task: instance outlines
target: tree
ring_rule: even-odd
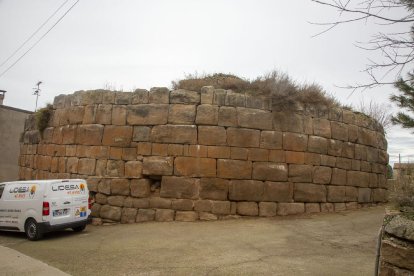
[[[395,102],[400,108],[404,108],[413,113],[414,113],[414,73],[408,73],[410,81],[406,81],[401,78],[396,82],[394,86],[400,91],[400,95],[393,95],[390,97],[391,101]],[[398,112],[396,116],[393,116],[391,120],[393,124],[398,124],[405,128],[414,128],[414,119],[410,116],[403,112]]]
[[[311,1],[337,10],[341,19],[336,21],[325,23],[312,23],[319,25],[326,26],[326,29],[316,35],[322,34],[342,24],[360,21],[383,25],[385,32],[379,32],[366,42],[357,45],[364,50],[380,52],[384,60],[370,60],[364,71],[369,75],[370,79],[367,83],[357,84],[348,86],[348,88],[359,89],[363,89],[372,88],[388,84],[402,83],[411,84],[414,80],[414,74],[408,74],[406,78],[402,78],[402,74],[412,68],[406,68],[413,65],[414,57],[414,0],[332,0],[328,1],[316,0]],[[387,26],[396,26],[402,30],[397,32],[386,32]]]

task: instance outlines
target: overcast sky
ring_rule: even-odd
[[[39,107],[52,102],[55,95],[72,93],[76,91],[109,87],[130,91],[137,88],[150,88],[154,86],[170,86],[172,80],[177,80],[189,73],[211,73],[218,72],[231,73],[250,79],[273,70],[285,72],[299,82],[318,83],[343,103],[349,105],[357,105],[362,101],[389,104],[389,95],[395,91],[391,86],[350,94],[351,91],[336,87],[368,80],[362,72],[368,62],[368,58],[381,58],[374,54],[354,47],[355,41],[367,41],[369,37],[385,27],[374,24],[363,24],[359,23],[342,25],[316,38],[311,37],[324,29],[308,22],[325,22],[337,19],[337,13],[333,10],[314,3],[309,0],[281,1],[265,0],[167,0],[138,1],[80,0],[66,16],[30,51],[14,66],[0,78],[0,90],[7,90],[4,105],[30,110],[35,109],[35,98],[32,94],[36,83],[42,81]],[[45,26],[16,56],[0,67],[0,74],[30,48],[77,0],[0,0],[0,64],[14,52],[51,15],[64,3],[63,7]],[[409,131],[394,127],[388,131],[389,151],[392,163],[396,161],[400,152],[404,161],[414,161],[414,136]],[[397,110],[393,105],[390,110]]]

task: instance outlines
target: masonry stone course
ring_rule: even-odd
[[[94,200],[93,215],[109,221],[125,223],[156,221],[185,221],[225,219],[229,216],[259,216],[266,217],[346,210],[387,201],[386,165],[388,161],[387,143],[381,126],[369,117],[338,108],[324,108],[313,106],[300,107],[296,110],[286,110],[279,108],[267,97],[221,89],[208,86],[198,92],[180,89],[171,91],[167,88],[138,89],[133,92],[79,91],[71,95],[60,95],[55,98],[52,117],[47,128],[41,134],[35,127],[34,117],[28,119],[23,137],[19,162],[21,179],[44,178],[86,178]]]

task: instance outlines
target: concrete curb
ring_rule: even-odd
[[[1,255],[0,264],[0,270],[2,275],[57,275],[59,276],[70,275],[63,272],[58,269],[48,265],[47,264],[23,254],[15,250],[2,246],[0,246],[0,257]]]

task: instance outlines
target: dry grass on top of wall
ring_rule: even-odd
[[[289,108],[299,103],[306,105],[314,105],[330,107],[337,107],[341,106],[337,100],[333,96],[329,95],[318,84],[298,84],[292,80],[285,74],[274,71],[253,80],[244,79],[231,74],[215,73],[216,74],[202,75],[192,74],[186,75],[184,79],[172,82],[173,89],[183,89],[195,91],[201,91],[202,86],[212,86],[218,89],[229,89],[235,92],[245,92],[262,96],[268,96],[272,98],[272,101],[275,106]]]
[[[389,193],[389,201],[392,206],[402,211],[407,211],[414,212],[414,174],[398,176],[395,181],[392,181],[390,186]]]

